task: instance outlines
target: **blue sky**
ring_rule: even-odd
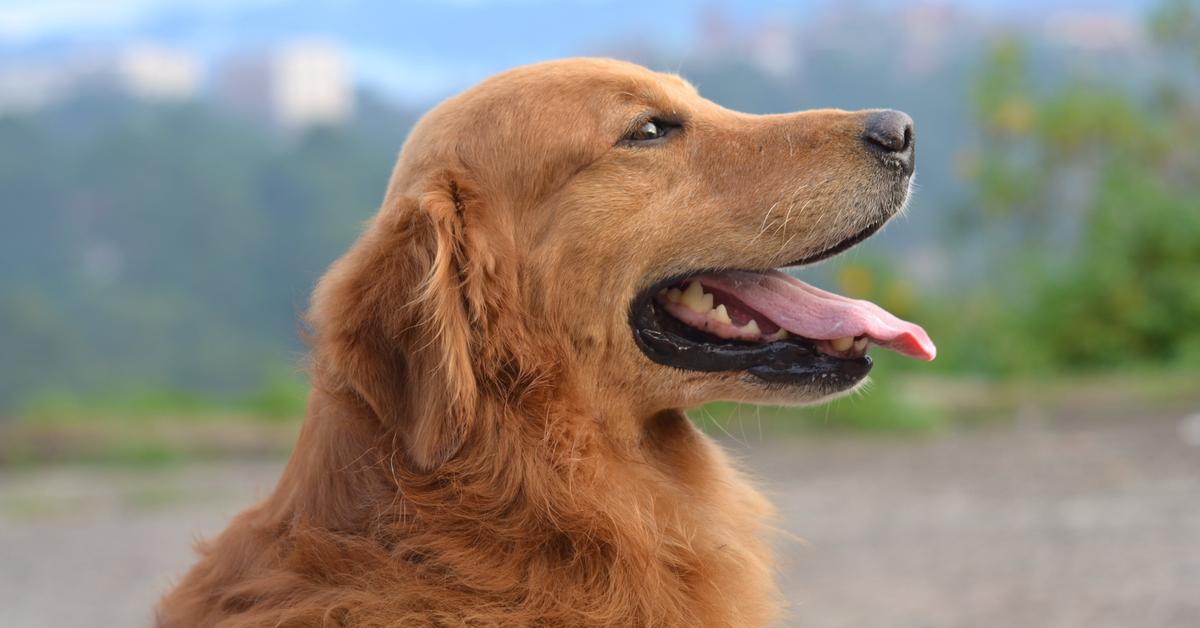
[[[351,0],[0,0],[0,40],[23,39],[133,27],[158,15],[174,12],[192,12],[199,15],[233,14],[257,7],[288,7],[301,12],[316,10],[321,7],[350,10],[373,4],[415,9],[439,6],[452,11],[486,11],[501,8],[520,13],[556,5],[606,7],[616,10],[631,10],[629,20],[650,19],[669,21],[670,14],[686,7],[718,6],[728,11],[753,13],[786,10],[799,11],[822,3],[772,0],[754,0],[738,2],[668,2],[654,3],[607,0],[434,0],[380,3]],[[1149,4],[1147,0],[960,0],[946,3],[988,11],[1042,10],[1055,7],[1127,9],[1136,10]],[[895,0],[861,4],[894,4],[901,0]]]
[[[233,50],[267,46],[297,38],[329,40],[344,48],[357,79],[392,93],[404,92],[414,99],[428,98],[503,68],[545,58],[594,53],[608,46],[635,43],[686,56],[704,14],[717,13],[736,24],[753,24],[776,18],[803,20],[806,15],[836,6],[895,6],[902,0],[827,0],[808,2],[776,0],[745,0],[734,2],[670,0],[653,3],[635,0],[420,0],[405,2],[381,0],[0,0],[0,57],[84,47],[101,47],[131,41],[151,41],[173,45],[210,60]],[[985,15],[1034,17],[1055,8],[1098,8],[1136,13],[1148,6],[1151,0],[962,0],[950,3]]]

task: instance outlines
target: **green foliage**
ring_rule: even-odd
[[[1159,103],[1127,88],[1077,79],[1041,92],[1034,89],[1012,40],[999,43],[982,72],[976,92],[980,127],[979,165],[972,173],[978,208],[975,229],[993,232],[988,280],[967,293],[964,307],[948,315],[944,307],[930,306],[929,319],[953,331],[940,339],[951,366],[1004,372],[1027,372],[1127,368],[1137,364],[1196,364],[1200,340],[1200,192],[1200,147],[1193,140],[1200,103],[1196,95],[1169,83],[1159,89],[1177,96]]]
[[[200,393],[193,390],[148,388],[110,391],[99,394],[63,392],[39,394],[26,402],[14,420],[0,426],[0,466],[26,466],[52,462],[149,466],[159,466],[188,461],[246,455],[285,454],[295,440],[295,431],[304,415],[308,384],[296,375],[278,372],[267,377],[262,385],[248,392],[224,396]]]
[[[28,400],[21,414],[21,421],[35,423],[57,423],[81,421],[94,421],[97,416],[119,416],[128,421],[144,420],[167,414],[174,416],[191,416],[213,411],[220,407],[220,403],[193,392],[164,389],[147,389],[138,391],[107,392],[94,395],[82,395],[66,392],[43,393]]]
[[[249,420],[268,422],[294,420],[304,415],[308,389],[307,382],[301,378],[274,374],[266,378],[262,385],[255,389],[235,395],[220,396],[182,389],[152,388],[118,390],[92,394],[82,394],[62,391],[37,395],[26,401],[20,412],[20,423],[36,425],[94,424],[104,421],[132,424],[157,421],[166,416],[183,420],[195,419],[203,421],[214,415],[242,414]]]
[[[1150,14],[1150,30],[1160,42],[1168,46],[1185,48],[1198,55],[1196,60],[1200,62],[1200,4],[1193,0],[1165,0]]]
[[[1059,271],[1041,280],[1033,307],[1029,310],[1026,333],[1039,339],[1043,349],[1063,366],[1122,366],[1132,362],[1199,363],[1195,351],[1200,342],[1200,256],[1200,216],[1194,196],[1188,198],[1170,188],[1163,180],[1129,164],[1116,164],[1102,178],[1079,256]],[[1037,333],[1044,329],[1057,333]]]
[[[262,386],[242,399],[240,405],[257,417],[270,420],[288,420],[303,416],[305,412],[309,388],[307,382],[297,377],[288,377],[277,374],[268,377]]]
[[[0,190],[5,194],[0,219],[0,389],[0,416],[33,396],[61,389],[86,398],[111,390],[181,390],[222,398],[253,393],[296,362],[303,349],[298,320],[318,274],[353,240],[362,221],[376,210],[397,149],[412,119],[408,115],[369,110],[356,125],[311,131],[299,136],[277,136],[223,116],[202,105],[149,106],[101,95],[87,95],[44,113],[0,116]],[[295,412],[277,391],[260,399],[270,413]]]

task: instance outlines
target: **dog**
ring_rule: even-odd
[[[275,491],[198,549],[201,559],[159,603],[159,626],[763,626],[779,619],[782,608],[767,544],[771,507],[713,442],[691,424],[682,409],[717,399],[782,404],[815,403],[854,389],[870,371],[869,345],[880,345],[920,359],[933,359],[935,348],[924,331],[872,304],[821,291],[776,270],[826,259],[869,237],[907,204],[914,162],[913,121],[901,112],[822,110],[762,116],[733,112],[704,99],[683,79],[614,60],[569,59],[511,69],[443,102],[420,119],[402,149],[380,209],[348,252],[318,281],[309,312],[312,387],[303,430]]]

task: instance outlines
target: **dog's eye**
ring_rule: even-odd
[[[677,123],[655,118],[644,122],[633,131],[628,134],[623,140],[626,142],[643,142],[661,139],[669,135],[681,126]]]

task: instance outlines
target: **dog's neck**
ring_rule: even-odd
[[[275,497],[280,506],[293,512],[289,517],[339,529],[365,528],[377,522],[382,504],[393,507],[417,500],[431,487],[446,485],[437,492],[446,500],[435,508],[438,516],[452,515],[447,505],[471,506],[462,500],[475,491],[491,500],[513,491],[545,493],[525,507],[561,508],[545,500],[563,499],[583,507],[569,489],[571,482],[594,481],[615,471],[602,466],[609,459],[667,474],[686,485],[691,467],[713,451],[680,410],[668,410],[648,415],[639,415],[635,409],[557,390],[539,405],[502,403],[479,409],[488,415],[479,425],[480,433],[468,438],[457,455],[437,469],[419,469],[406,456],[397,427],[388,425],[355,395],[316,384],[310,397],[308,416]],[[535,514],[503,506],[502,513],[519,518]]]
[[[264,509],[275,525],[315,528],[391,546],[378,548],[381,555],[418,557],[410,568],[431,573],[486,574],[488,579],[508,584],[495,594],[501,604],[540,595],[527,589],[546,579],[556,580],[555,589],[579,600],[592,599],[611,609],[619,600],[602,598],[615,592],[641,592],[623,603],[630,617],[644,616],[665,597],[676,600],[680,618],[728,611],[727,591],[743,587],[725,580],[740,579],[760,589],[747,597],[761,603],[772,592],[765,549],[760,545],[761,519],[770,507],[729,468],[722,453],[693,428],[681,411],[671,410],[648,417],[615,416],[578,413],[563,405],[508,411],[486,423],[496,429],[490,438],[468,440],[460,454],[436,471],[417,471],[406,465],[396,439],[360,401],[316,387],[311,399],[309,415],[283,478]],[[607,420],[642,424],[635,439],[601,425]],[[729,504],[738,504],[737,512],[727,512]]]

